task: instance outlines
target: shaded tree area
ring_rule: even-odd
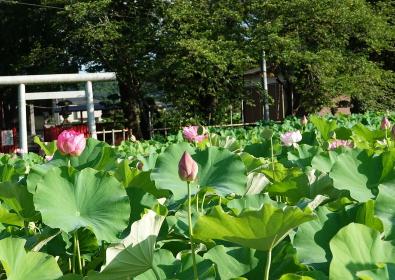
[[[259,42],[264,42],[264,48],[268,54],[272,70],[277,74],[283,75],[288,85],[288,90],[294,93],[297,101],[296,108],[308,112],[313,112],[325,106],[330,106],[335,97],[341,95],[350,96],[361,104],[361,110],[368,109],[373,110],[390,108],[395,104],[393,83],[394,79],[393,67],[389,61],[394,45],[394,31],[391,19],[392,11],[388,8],[389,1],[381,1],[372,5],[363,0],[344,0],[339,1],[327,0],[314,1],[298,0],[288,1],[251,1],[249,16],[247,21],[251,28],[252,47],[257,46]]]
[[[61,39],[64,35],[56,24],[58,21],[57,9],[53,9],[41,8],[37,6],[18,5],[7,3],[0,3],[0,75],[17,75],[32,74],[65,73],[76,72],[78,69],[78,65],[66,51],[62,43]],[[17,92],[15,87],[0,87],[0,100],[3,106],[4,110],[1,115],[1,128],[12,128],[17,120]],[[42,1],[30,1],[31,5],[40,4]]]
[[[287,91],[295,96],[295,111],[314,112],[325,106],[331,106],[335,96],[350,96],[354,102],[356,110],[382,110],[392,108],[395,102],[394,77],[394,3],[389,0],[270,0],[266,1],[254,0],[177,0],[169,1],[151,0],[141,1],[95,0],[74,1],[68,0],[31,1],[29,3],[52,6],[52,8],[1,4],[0,15],[0,75],[76,72],[78,67],[93,71],[116,71],[122,107],[126,125],[139,137],[149,137],[148,108],[153,107],[152,92],[159,93],[172,109],[171,116],[175,125],[190,123],[214,124],[221,121],[228,106],[244,98],[243,72],[259,64],[262,51],[266,52],[270,71],[284,78]]]

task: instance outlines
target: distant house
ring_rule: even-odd
[[[261,87],[261,72],[260,68],[255,68],[244,72],[244,86],[247,92],[248,99],[244,101],[243,111],[244,121],[246,123],[251,123],[259,121],[263,119],[263,97],[260,91]],[[285,81],[281,76],[277,77],[270,73],[268,73],[268,93],[270,97],[269,115],[271,120],[280,121],[284,119],[287,115],[292,113],[291,106],[292,103],[291,96],[285,92],[284,85]]]

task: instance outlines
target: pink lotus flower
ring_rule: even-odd
[[[381,122],[380,128],[383,130],[385,130],[390,129],[391,125],[391,124],[387,117],[383,117],[382,121]]]
[[[329,143],[329,147],[328,148],[329,150],[333,150],[338,148],[340,147],[344,147],[353,148],[354,146],[352,141],[350,140],[345,140],[335,139]]]
[[[287,146],[297,146],[297,143],[301,141],[302,140],[302,136],[300,132],[301,131],[291,131],[280,135],[280,139],[286,147]]]
[[[184,152],[179,162],[178,171],[179,176],[181,180],[190,182],[195,180],[197,176],[198,170],[198,166],[197,164],[192,158],[188,152]]]
[[[300,122],[302,126],[306,126],[308,124],[308,120],[306,116],[305,115],[301,118]]]
[[[57,147],[58,149],[62,154],[74,156],[78,156],[82,153],[85,148],[86,144],[86,139],[84,138],[84,134],[77,132],[73,130],[65,130],[58,136],[57,143]]]
[[[204,128],[202,130],[204,131],[200,134],[198,133],[199,131],[199,126],[188,126],[183,128],[183,134],[184,138],[191,142],[195,142],[199,143],[208,138],[208,136]]]

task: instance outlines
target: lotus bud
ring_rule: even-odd
[[[178,171],[180,179],[184,181],[190,182],[195,180],[197,176],[198,170],[198,166],[197,164],[192,158],[188,152],[184,152],[179,162]]]
[[[73,130],[65,130],[58,136],[57,143],[57,147],[60,152],[65,155],[78,156],[82,153],[85,148],[86,144],[86,139],[84,138],[84,134],[77,132]]]
[[[381,124],[380,128],[383,130],[385,130],[390,129],[391,125],[391,124],[387,117],[384,117],[381,122]]]
[[[302,126],[306,126],[308,124],[308,120],[306,116],[305,115],[301,118],[300,122]]]

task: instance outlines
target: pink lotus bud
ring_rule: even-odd
[[[208,138],[208,136],[206,131],[204,127],[200,126],[189,126],[183,128],[183,135],[185,139],[191,142],[195,142],[199,143]]]
[[[329,150],[333,150],[338,148],[340,147],[344,147],[353,148],[353,142],[350,140],[343,140],[338,139],[331,141],[328,148]]]
[[[385,130],[390,129],[391,125],[391,124],[387,117],[384,117],[381,122],[381,124],[380,128],[383,130]]]
[[[82,153],[85,148],[86,144],[86,139],[84,138],[84,134],[77,132],[73,130],[65,130],[58,136],[57,143],[57,147],[58,149],[62,154],[74,156],[78,156]]]
[[[301,135],[300,131],[291,131],[280,135],[280,139],[286,147],[287,146],[294,146],[294,148],[297,144],[298,141],[299,143],[302,139],[302,135]]]
[[[302,126],[306,126],[308,124],[308,120],[306,116],[305,115],[301,118],[300,122]]]
[[[181,180],[190,182],[195,180],[198,172],[198,166],[197,164],[192,158],[188,152],[184,152],[179,162],[179,168],[178,170],[179,176]]]

